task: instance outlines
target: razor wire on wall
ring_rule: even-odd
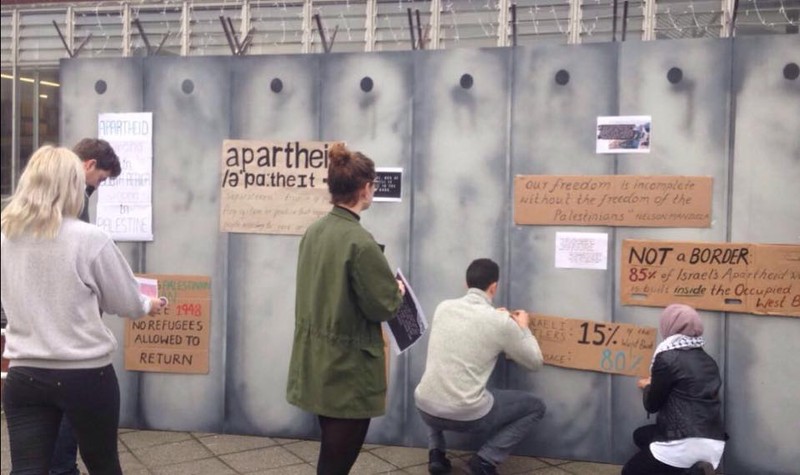
[[[278,54],[404,50],[504,46],[539,42],[576,43],[686,38],[710,38],[737,35],[798,33],[800,0],[719,0],[297,0],[167,1],[50,3],[34,5],[8,4],[2,5],[2,65],[55,65],[59,59],[70,56],[111,57],[161,54],[172,55]]]

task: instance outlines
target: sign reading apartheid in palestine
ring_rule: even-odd
[[[664,306],[674,303],[684,303],[699,309],[800,317],[800,245],[649,241],[639,240],[624,240],[622,247],[620,284],[621,302],[627,305]]]
[[[141,277],[158,280],[158,295],[168,299],[169,305],[153,316],[146,316],[137,320],[127,320],[125,330],[125,370],[178,373],[192,373],[207,374],[209,369],[210,322],[211,308],[211,283],[209,277],[176,275],[142,275]]]
[[[235,140],[225,140],[222,148],[220,226],[223,232],[301,235],[310,224],[324,215],[331,209],[330,198],[327,185],[328,149],[336,142],[275,142]]]
[[[643,176],[609,175],[587,176],[519,175],[514,178],[514,219],[516,224],[533,225],[627,226],[644,227],[709,227],[711,220],[712,192],[712,177],[674,176]]]
[[[656,328],[638,326],[629,324],[557,317],[531,313],[530,329],[536,338],[542,351],[545,364],[563,367],[634,376],[645,377],[649,375],[649,367],[655,348]]]

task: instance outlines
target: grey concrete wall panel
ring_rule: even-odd
[[[152,273],[202,275],[211,277],[212,291],[209,367],[209,375],[143,373],[140,380],[141,415],[145,426],[160,429],[214,431],[222,431],[225,369],[227,262],[227,235],[219,232],[219,196],[221,143],[230,133],[230,73],[227,58],[180,58],[155,57],[146,59],[144,79],[144,110],[154,112],[154,147],[153,226],[155,239],[147,248],[147,271]],[[190,393],[191,403],[186,402]]]
[[[727,207],[729,163],[730,43],[723,40],[696,41],[678,40],[665,42],[623,43],[620,52],[619,75],[620,115],[652,115],[651,153],[644,155],[629,154],[617,156],[617,170],[619,175],[684,175],[713,177],[712,225],[708,228],[617,228],[615,246],[618,257],[623,239],[693,240],[698,241],[725,242],[727,230]],[[614,377],[612,385],[613,403],[613,459],[622,463],[636,451],[630,435],[636,427],[649,423],[641,402],[641,392],[631,377]],[[725,314],[718,312],[701,312],[707,341],[705,349],[724,368]],[[661,309],[636,306],[621,306],[617,295],[619,287],[618,281],[614,288],[615,319],[620,322],[657,327]],[[682,80],[674,84],[667,79],[671,68],[680,68]]]
[[[509,65],[510,49],[487,49],[418,53],[415,57],[413,144],[413,206],[410,273],[420,302],[428,316],[432,317],[436,306],[441,300],[463,296],[465,292],[464,272],[470,261],[479,257],[492,258],[505,268],[506,225],[511,213],[507,202],[508,174]],[[423,340],[410,350],[408,399],[409,411],[407,442],[419,446],[426,446],[427,436],[424,424],[413,409],[413,391],[424,370],[427,340]],[[451,437],[454,441],[451,445],[458,448],[457,438]]]
[[[60,145],[72,148],[83,137],[98,137],[98,114],[109,112],[142,112],[143,91],[142,86],[143,75],[141,59],[116,59],[65,59],[60,62],[61,99],[60,130]],[[121,399],[120,424],[127,427],[138,427],[138,403],[139,373],[124,371],[124,355],[122,351],[116,351],[113,362],[119,380]],[[134,270],[138,270],[145,244],[133,243],[116,243]],[[113,315],[103,319],[116,336],[121,349],[124,343],[124,320]],[[90,216],[94,223],[97,193],[90,202]],[[101,80],[105,86],[105,90],[98,84]]]
[[[226,406],[225,432],[289,437],[312,436],[317,431],[315,418],[286,402],[285,393],[294,329],[294,307],[297,251],[300,237],[290,236],[230,233],[229,238],[228,263],[228,312]],[[254,140],[315,140],[319,138],[319,56],[314,55],[248,57],[232,60],[231,121],[231,138]],[[274,83],[279,92],[274,92],[271,86],[275,80],[280,81],[280,88]]]
[[[109,58],[107,59],[65,59],[60,62],[60,79],[62,84],[60,126],[60,144],[70,148],[84,137],[98,137],[98,115],[102,113],[143,112],[143,58]],[[144,243],[118,243],[118,245],[135,271],[139,271],[143,263]],[[97,192],[90,198],[90,220],[95,223]]]
[[[408,272],[411,213],[410,177],[412,149],[413,58],[412,53],[401,52],[376,55],[352,54],[324,55],[321,64],[321,136],[327,140],[345,140],[351,149],[361,151],[374,160],[376,167],[401,167],[404,171],[402,202],[377,202],[362,214],[362,223],[385,248],[386,257],[393,269],[402,268],[404,273]],[[390,373],[386,416],[372,420],[367,438],[370,443],[402,443],[409,409],[406,398],[410,382],[406,369],[407,359],[404,353],[399,357],[390,356]]]
[[[213,281],[210,375],[192,375],[124,372],[121,351],[114,358],[120,374],[123,426],[301,437],[319,436],[315,417],[285,403],[285,389],[292,338],[297,237],[219,233],[219,146],[225,138],[264,140],[342,139],[373,158],[378,166],[400,166],[406,171],[402,203],[376,203],[364,215],[364,225],[386,246],[389,263],[405,270],[430,320],[439,301],[464,295],[464,268],[474,257],[492,257],[503,267],[498,305],[569,317],[656,326],[660,308],[618,305],[620,245],[625,238],[727,242],[800,243],[800,137],[800,79],[783,78],[786,65],[800,63],[797,36],[702,40],[476,50],[236,58],[144,58],[62,61],[61,140],[68,145],[95,133],[98,112],[152,111],[154,115],[154,242],[120,245],[133,265],[146,272],[209,275]],[[701,311],[706,328],[707,349],[723,369],[726,427],[732,438],[726,450],[724,473],[796,474],[796,416],[800,411],[800,372],[791,357],[800,335],[797,319]],[[513,226],[511,178],[517,174],[615,174],[631,175],[696,175],[714,178],[712,226],[704,229]],[[501,361],[489,385],[530,390],[549,406],[546,417],[517,449],[517,453],[622,463],[634,453],[631,431],[647,422],[634,378],[547,367],[535,374]],[[414,407],[413,392],[425,368],[426,338],[404,356],[392,358],[388,416],[373,422],[370,442],[426,446],[427,432]],[[594,155],[595,123],[598,115],[652,115],[652,153],[645,155]],[[608,272],[553,269],[554,235],[560,230],[608,232],[612,239]],[[475,448],[479,439],[447,434],[451,448]],[[106,319],[119,340],[123,341],[123,321]],[[666,78],[671,68],[681,69],[681,81],[672,83]],[[93,86],[99,78],[107,82],[107,92],[98,96]],[[564,86],[554,80],[561,69],[570,75]],[[365,76],[373,81],[369,93],[360,88]],[[282,80],[280,92],[272,92],[273,78]]]
[[[800,133],[800,79],[791,80],[784,77],[784,68],[792,63],[800,65],[800,41],[795,34],[782,37],[754,37],[734,40],[734,74],[735,127],[734,162],[731,202],[731,242],[799,244],[800,240]],[[797,447],[797,424],[800,411],[800,368],[797,364],[797,343],[800,339],[800,322],[797,318],[731,314],[728,323],[726,391],[726,422],[731,438],[726,449],[725,473],[796,474],[800,465],[800,457]]]
[[[114,58],[112,59],[65,59],[60,62],[61,99],[60,132],[61,143],[70,147],[83,137],[96,137],[98,132],[98,114],[106,112],[138,112],[142,110],[142,58]],[[97,91],[103,91],[100,80],[106,85],[102,94]]]
[[[578,47],[550,46],[515,49],[514,65],[511,140],[511,175],[601,175],[614,173],[614,157],[595,155],[594,133],[597,115],[615,115],[617,108],[617,44]],[[564,369],[548,366],[534,373],[510,363],[508,370],[509,388],[529,390],[543,400],[548,409],[544,418],[516,451],[520,453],[561,458],[607,460],[610,449],[610,377],[599,373]],[[613,268],[611,260],[608,271],[554,268],[555,233],[561,231],[614,233],[609,227],[514,226],[512,214],[509,218],[509,307],[525,309],[545,314],[602,321],[611,320]],[[554,78],[560,72],[569,74],[569,81],[562,86]],[[506,199],[512,204],[513,190],[510,186]]]

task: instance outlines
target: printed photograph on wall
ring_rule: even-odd
[[[599,116],[597,120],[596,137],[596,153],[603,154],[646,153],[650,153],[651,133],[651,116]]]

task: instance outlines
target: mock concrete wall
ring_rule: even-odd
[[[315,418],[287,404],[284,396],[292,337],[297,237],[219,233],[219,168],[221,141],[227,138],[263,140],[342,140],[372,157],[378,165],[404,167],[403,202],[374,204],[362,222],[385,247],[391,266],[404,269],[429,317],[440,300],[462,295],[464,267],[475,257],[490,257],[502,264],[499,304],[554,315],[655,326],[659,309],[620,305],[617,257],[623,238],[800,243],[800,81],[783,78],[784,65],[800,62],[797,38],[791,35],[727,40],[692,40],[447,51],[215,58],[76,59],[62,61],[62,142],[70,145],[82,137],[95,135],[98,112],[154,112],[154,242],[120,245],[136,271],[209,275],[212,280],[212,340],[208,376],[124,372],[121,354],[114,360],[122,382],[122,425],[158,429],[193,430],[290,437],[318,437]],[[702,311],[709,351],[723,370],[726,426],[732,437],[724,458],[726,474],[794,474],[799,462],[794,442],[800,410],[800,373],[793,357],[800,330],[798,319]],[[512,177],[517,174],[628,174],[701,175],[714,177],[712,225],[704,229],[514,226],[512,217]],[[521,454],[622,463],[634,452],[631,430],[647,422],[634,378],[550,367],[533,374],[503,360],[490,381],[493,386],[531,390],[545,401],[549,412],[517,450]],[[425,446],[426,431],[413,406],[413,390],[424,369],[426,338],[406,354],[392,358],[387,415],[372,422],[368,442]],[[648,155],[595,155],[594,126],[597,115],[653,115],[653,151]],[[553,250],[556,231],[607,232],[610,238],[608,271],[554,269]],[[453,447],[475,448],[477,439],[451,435]],[[683,81],[672,85],[665,76],[673,66],[682,69]],[[122,342],[122,322],[110,316],[107,322]],[[569,73],[570,81],[560,86],[553,78],[561,69]],[[102,96],[93,89],[97,80],[107,81],[108,89]],[[368,76],[374,87],[366,93],[359,84]],[[284,86],[278,94],[269,88],[275,78]],[[185,80],[193,81],[192,93],[182,90]]]

